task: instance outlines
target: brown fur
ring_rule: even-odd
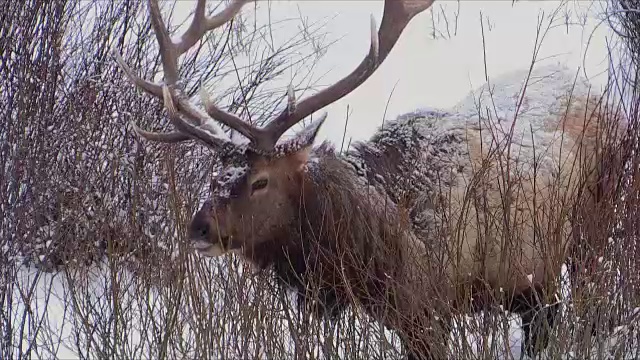
[[[239,249],[244,257],[263,269],[273,269],[280,280],[297,290],[303,304],[317,304],[322,312],[334,316],[349,305],[356,304],[400,334],[413,357],[445,358],[448,321],[453,313],[475,311],[499,304],[524,316],[526,351],[531,352],[537,339],[546,347],[546,334],[542,329],[542,320],[553,323],[554,308],[542,313],[542,304],[552,302],[560,267],[565,260],[571,237],[571,220],[576,200],[593,196],[585,187],[597,182],[601,174],[597,167],[600,125],[597,103],[576,98],[550,112],[546,124],[549,133],[558,128],[565,129],[540,149],[521,148],[507,138],[488,147],[478,128],[461,126],[427,136],[422,128],[436,127],[444,113],[417,116],[401,126],[392,124],[369,143],[360,144],[344,158],[339,158],[326,143],[311,151],[311,145],[282,157],[248,159],[248,171],[232,185],[231,198],[220,197],[197,214],[191,226],[194,239]],[[261,179],[268,179],[268,186],[255,192],[252,187]],[[198,235],[205,228],[206,237]],[[417,178],[411,175],[420,168]],[[539,153],[544,161],[538,162]]]
[[[194,108],[179,88],[178,58],[205,33],[203,11],[196,11],[190,30],[175,43],[170,42],[157,2],[149,1],[151,24],[158,36],[165,77],[163,84],[153,84],[136,77],[117,53],[115,57],[131,81],[162,100],[177,131],[170,133],[153,133],[133,127],[137,134],[149,140],[172,143],[196,139],[219,152],[224,167],[213,196],[194,217],[189,229],[193,245],[204,256],[217,256],[229,251],[238,252],[262,269],[272,268],[283,283],[297,289],[304,303],[318,303],[324,313],[334,314],[354,303],[399,332],[413,357],[445,358],[448,320],[452,314],[502,304],[523,316],[526,350],[531,353],[538,338],[546,346],[539,320],[532,324],[536,312],[552,293],[569,244],[574,202],[590,203],[602,173],[597,164],[601,125],[593,112],[598,103],[590,101],[588,84],[564,71],[529,72],[488,84],[450,113],[438,111],[417,112],[384,126],[372,139],[340,158],[326,144],[312,151],[313,142],[325,117],[320,117],[290,141],[276,143],[288,129],[321,108],[347,95],[370,77],[389,54],[409,20],[432,5],[432,0],[412,1],[386,0],[380,29],[372,21],[372,43],[368,55],[354,71],[335,84],[297,103],[290,87],[287,110],[260,129],[204,100],[206,114]],[[215,119],[238,132],[250,142],[240,147],[210,120]],[[218,16],[224,22],[232,19],[245,2],[237,2]],[[553,322],[553,315],[535,316]]]

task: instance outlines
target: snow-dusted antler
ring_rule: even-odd
[[[132,83],[147,92],[163,100],[169,112],[171,121],[177,131],[166,133],[160,133],[145,131],[132,124],[136,133],[147,140],[172,143],[195,139],[202,141],[207,145],[216,148],[232,142],[229,138],[213,120],[217,121],[234,129],[251,139],[253,135],[250,131],[251,126],[233,114],[222,110],[209,103],[207,109],[211,114],[204,113],[193,105],[177,85],[179,81],[178,59],[210,30],[217,28],[229,21],[239,12],[243,5],[253,0],[234,0],[224,10],[213,16],[206,16],[205,11],[206,0],[198,0],[192,22],[179,41],[173,41],[162,18],[157,0],[147,0],[151,22],[158,43],[164,74],[164,84],[157,84],[141,78],[130,68],[118,53],[114,51],[115,58]]]
[[[289,95],[289,106],[282,113],[266,126],[265,131],[267,138],[264,142],[267,146],[274,146],[278,139],[291,127],[314,112],[342,98],[357,88],[373,74],[386,58],[396,43],[402,32],[413,17],[431,6],[434,0],[386,0],[382,22],[379,30],[376,29],[375,19],[371,16],[371,43],[369,52],[355,70],[345,77],[329,87],[297,103],[293,95]]]
[[[377,30],[375,20],[371,19],[371,42],[370,51],[357,68],[344,78],[324,90],[297,103],[292,87],[288,92],[288,107],[264,128],[256,128],[236,115],[221,109],[212,102],[203,88],[201,94],[206,113],[201,111],[191,104],[186,96],[178,87],[178,58],[190,48],[209,31],[219,27],[233,18],[245,4],[254,0],[234,0],[224,10],[213,16],[205,16],[205,0],[198,0],[194,17],[189,27],[177,42],[172,40],[162,19],[157,0],[147,0],[152,24],[159,46],[164,73],[164,84],[160,85],[143,79],[136,75],[119,54],[115,53],[116,60],[133,83],[147,92],[162,99],[169,111],[170,119],[177,131],[166,133],[158,133],[145,131],[133,125],[136,132],[147,140],[172,143],[195,139],[200,140],[210,147],[218,148],[232,141],[212,119],[237,131],[250,140],[250,148],[263,153],[271,153],[280,137],[291,127],[314,112],[338,100],[353,91],[371,76],[388,55],[406,26],[414,16],[430,7],[434,0],[386,0],[380,29]]]

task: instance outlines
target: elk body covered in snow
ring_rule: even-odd
[[[314,147],[314,139],[325,117],[320,115],[293,138],[278,142],[283,133],[311,114],[346,95],[363,83],[384,61],[411,18],[430,7],[432,0],[386,0],[380,29],[373,20],[370,53],[350,75],[322,91],[298,102],[290,90],[288,107],[264,128],[257,128],[203,98],[206,112],[196,108],[179,88],[177,59],[206,33],[233,18],[247,1],[232,1],[225,10],[212,17],[205,16],[205,0],[198,0],[193,22],[178,43],[170,38],[156,1],[148,3],[164,69],[164,85],[141,80],[117,54],[116,58],[134,84],[163,100],[176,132],[152,133],[133,126],[139,135],[149,140],[171,143],[196,139],[217,152],[225,166],[217,177],[214,193],[192,219],[189,235],[198,254],[211,257],[234,251],[260,268],[271,268],[282,282],[297,290],[301,298],[319,304],[324,312],[333,315],[354,304],[400,334],[411,358],[445,358],[447,331],[452,314],[481,309],[497,303],[523,316],[526,352],[535,352],[546,345],[548,328],[554,318],[553,306],[540,311],[553,292],[569,244],[572,206],[598,174],[595,163],[598,100],[590,96],[588,83],[560,67],[546,67],[507,76],[475,92],[453,109],[415,111],[385,124],[370,141],[357,144],[344,155],[338,155],[327,142]],[[214,121],[241,133],[249,141],[242,144],[233,143]]]

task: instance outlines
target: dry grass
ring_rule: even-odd
[[[353,306],[337,320],[326,320],[294,306],[293,296],[267,272],[254,275],[254,270],[234,256],[211,261],[195,256],[184,239],[185,227],[209,185],[209,177],[217,159],[196,144],[171,147],[138,143],[125,125],[131,118],[148,129],[166,127],[161,107],[154,99],[134,93],[107,53],[111,45],[120,48],[132,67],[156,74],[158,65],[148,24],[135,21],[139,1],[85,2],[77,0],[31,1],[0,4],[0,115],[0,212],[4,213],[0,234],[0,358],[268,358],[341,358],[358,359],[399,358],[403,352],[397,336]],[[638,151],[640,101],[635,73],[638,45],[631,42],[626,52],[598,111],[610,125],[598,136],[600,169],[609,175],[599,189],[600,201],[578,204],[575,235],[579,245],[571,253],[570,273],[562,279],[565,291],[557,300],[563,307],[545,356],[570,359],[640,358],[639,308],[640,252],[638,244],[640,209],[640,158]],[[240,99],[234,103],[252,103],[252,107],[239,110],[267,117],[283,102],[282,93],[260,92],[262,84],[283,74],[288,56],[311,39],[296,39],[276,52],[269,62],[258,61],[263,48],[239,46],[252,36],[249,29],[238,27],[198,50],[216,55],[189,58],[183,67],[184,77],[217,85],[223,75],[236,76],[227,51],[213,64],[229,37],[253,66],[244,79],[245,91],[229,90],[225,99]],[[476,317],[456,316],[451,338],[451,356],[457,359],[510,358],[515,323],[511,315],[497,309]],[[637,19],[621,18],[619,31],[634,29]],[[620,118],[629,126],[619,137],[612,136]],[[93,23],[82,22],[92,10],[100,14]],[[512,179],[505,178],[503,185],[508,188]],[[255,96],[240,101],[241,94]],[[186,85],[195,90],[195,80]]]

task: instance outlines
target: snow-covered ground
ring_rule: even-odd
[[[63,358],[131,357],[142,358],[189,358],[207,356],[263,358],[278,356],[291,357],[306,346],[314,348],[309,354],[323,358],[322,351],[335,351],[342,358],[369,355],[373,357],[399,358],[400,345],[396,336],[358,313],[350,311],[340,323],[328,328],[328,323],[304,323],[292,312],[283,311],[282,299],[293,306],[292,297],[287,299],[271,296],[265,280],[249,275],[227,275],[226,267],[212,260],[195,260],[201,265],[197,275],[168,289],[156,288],[137,279],[125,270],[113,271],[105,264],[89,273],[73,274],[62,272],[55,274],[22,267],[16,274],[16,281],[9,285],[11,302],[4,309],[3,327],[11,323],[11,332],[6,333],[15,346],[10,353],[16,358],[27,356],[38,359]],[[468,357],[479,358],[521,359],[520,317],[505,314],[486,320],[483,313],[473,316],[465,316],[464,321],[455,325],[451,335],[452,358]],[[637,334],[626,324],[616,328],[611,337],[595,339],[591,347],[596,351],[591,359],[611,358],[634,359],[638,355]],[[584,352],[576,352],[559,337],[555,344],[552,338],[548,358],[554,358],[558,348],[567,349],[561,359],[582,359]],[[563,310],[562,321],[558,334],[566,332],[566,314]],[[564,288],[561,300],[566,301],[568,288]],[[324,343],[333,341],[338,346],[332,349]],[[234,261],[232,267],[243,266]],[[286,314],[294,317],[290,323]],[[355,326],[349,324],[355,316]],[[614,357],[605,353],[625,356]]]
[[[398,358],[402,352],[397,336],[360,313],[357,308],[347,312],[344,319],[336,324],[323,322],[316,318],[300,319],[298,314],[290,310],[294,308],[293,297],[274,296],[273,283],[263,276],[254,276],[240,262],[227,258],[215,260],[192,257],[183,273],[177,261],[181,257],[177,254],[172,259],[178,274],[163,287],[146,282],[118,265],[118,261],[106,262],[90,271],[47,273],[23,267],[18,268],[9,283],[2,314],[2,326],[6,335],[3,341],[12,343],[10,354],[3,355],[22,358],[27,354],[33,358],[193,358],[272,358],[291,357],[303,351],[309,357],[322,357],[328,353],[344,358]],[[630,321],[619,323],[610,336],[599,335],[588,340],[574,332],[578,318],[572,308],[571,294],[566,269],[563,273],[565,284],[558,299],[563,306],[559,323],[546,354],[546,358],[563,359],[607,358],[634,359],[640,354],[632,315]],[[480,314],[458,318],[451,334],[450,348],[453,358],[522,359],[520,318],[506,313]],[[572,84],[574,79],[558,76],[545,86],[534,81],[529,88],[530,103],[540,107],[556,95],[548,89],[564,89],[563,84]],[[518,73],[515,80],[505,76],[505,83],[498,82],[494,97],[503,100],[495,102],[499,117],[512,118],[510,94],[518,91],[508,84],[521,84],[522,73]],[[528,113],[521,116],[520,132],[527,133],[536,118],[542,119],[546,109],[532,107]],[[473,116],[473,97],[469,97],[454,111],[458,114]],[[523,139],[541,135],[537,132]]]
[[[2,269],[0,283],[0,295],[3,299],[0,315],[0,358],[35,358],[39,359],[102,358],[259,358],[292,357],[296,351],[311,346],[310,353],[322,358],[322,351],[338,353],[341,358],[399,357],[399,340],[392,332],[384,330],[356,310],[348,312],[340,323],[330,326],[312,318],[303,323],[294,313],[284,310],[292,305],[292,298],[272,296],[272,284],[259,277],[238,271],[239,265],[204,259],[191,259],[186,276],[173,282],[170,287],[155,287],[120,267],[107,264],[77,273],[47,273],[31,268]],[[424,34],[431,21],[415,21],[405,38],[377,75],[357,92],[333,106],[332,114],[343,114],[348,103],[354,111],[348,131],[355,138],[367,137],[378,124],[370,120],[381,116],[388,104],[391,115],[417,105],[449,103],[468,90],[468,83],[484,79],[484,65],[477,48],[483,43],[478,38],[477,26],[461,32],[454,52],[443,49],[444,41],[432,41],[424,47]],[[474,355],[480,358],[517,359],[521,357],[521,320],[506,313],[486,319],[484,314],[464,317],[451,333],[451,347],[454,359]],[[640,356],[639,336],[632,321],[619,324],[609,336],[598,336],[584,347],[585,340],[569,333],[574,317],[565,305],[555,339],[546,354],[551,358],[562,348],[560,359],[585,359],[585,348],[594,350],[591,359],[634,359]],[[342,11],[341,15],[351,30],[351,42],[344,41],[329,54],[342,53],[341,72],[351,71],[344,57],[356,64],[367,50],[369,11],[354,7],[352,12]],[[498,59],[489,59],[490,71],[506,71],[506,65],[521,67],[529,62],[531,43],[493,38],[487,33],[487,44]],[[520,4],[504,16],[512,25],[499,33],[526,40],[530,37],[508,30],[526,28],[511,11],[529,11]],[[336,115],[334,126],[324,126],[336,132],[322,135],[338,144],[343,135],[344,120]],[[393,85],[400,79],[392,104],[386,102]],[[570,304],[569,288],[565,286],[561,299],[563,305]],[[558,39],[558,45],[547,50],[551,55],[568,46]],[[460,62],[475,64],[472,71],[455,65]],[[477,17],[475,9],[468,10],[466,6],[462,16]],[[344,74],[335,72],[324,80],[328,83]],[[585,59],[594,62],[589,68],[595,68],[601,59],[592,56]],[[513,53],[521,58],[505,57],[504,53]],[[532,22],[526,29],[535,30],[536,22]],[[472,42],[460,37],[473,34]],[[326,342],[337,344],[334,351]],[[410,50],[413,56],[400,56]],[[514,44],[522,47],[519,51],[513,49]],[[573,45],[582,48],[582,40]],[[370,7],[382,5],[371,2]],[[348,31],[334,31],[340,35]]]

